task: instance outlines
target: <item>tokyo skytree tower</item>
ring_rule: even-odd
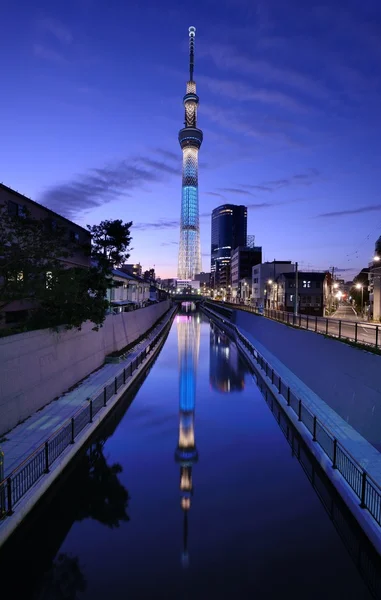
[[[196,93],[196,84],[193,79],[194,63],[194,57],[195,27],[189,27],[189,37],[190,77],[186,87],[186,93],[183,99],[185,110],[185,127],[179,131],[178,139],[183,152],[182,183],[182,191],[178,269],[178,279],[193,280],[195,275],[201,271],[201,254],[199,220],[198,193],[198,152],[203,140],[203,132],[197,128],[197,107],[199,99]]]

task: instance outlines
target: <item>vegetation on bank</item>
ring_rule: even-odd
[[[92,238],[92,244],[87,246],[71,240],[66,229],[58,226],[48,227],[45,221],[34,219],[26,209],[18,216],[10,215],[7,204],[0,208],[0,310],[16,300],[21,308],[25,308],[22,322],[13,328],[0,329],[0,336],[33,330],[63,326],[67,329],[78,328],[87,320],[92,322],[96,331],[102,326],[105,319],[108,302],[106,298],[107,289],[113,286],[112,277],[112,270],[128,259],[131,240],[130,230],[132,222],[124,223],[120,220],[104,220],[99,225],[87,226]],[[91,260],[91,267],[82,267],[76,266],[68,268],[64,261],[79,253]]]

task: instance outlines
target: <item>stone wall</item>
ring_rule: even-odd
[[[170,308],[169,300],[145,308],[116,315],[108,315],[103,326],[98,332],[92,330],[92,323],[85,323],[80,331],[75,330],[53,333],[48,330],[39,330],[6,337],[0,339],[0,435],[9,430],[53,399],[59,396],[104,363],[106,355],[119,350],[136,340],[149,329]]]

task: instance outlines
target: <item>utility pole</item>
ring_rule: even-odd
[[[297,316],[298,312],[298,262],[296,262],[295,265],[295,286],[294,305],[294,315]]]

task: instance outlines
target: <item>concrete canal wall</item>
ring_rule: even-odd
[[[158,319],[170,308],[169,300],[135,311],[107,316],[103,327],[97,332],[92,330],[93,325],[89,322],[85,323],[80,331],[73,330],[54,333],[49,330],[33,331],[0,339],[0,435],[9,430],[49,402],[63,393],[104,363],[106,355],[119,350],[135,341],[155,324]]]
[[[296,329],[269,319],[236,309],[233,313],[233,322],[243,331],[247,331],[333,409],[365,438],[377,447],[381,449],[381,356],[376,355],[309,331]]]

